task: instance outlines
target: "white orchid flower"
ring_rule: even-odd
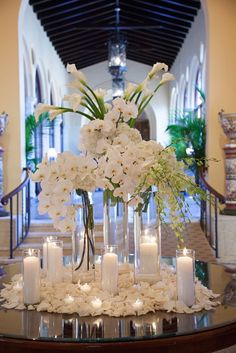
[[[122,98],[118,98],[120,97],[116,98],[112,101],[113,108],[114,107],[119,111],[122,113],[125,110],[126,104],[125,100]]]
[[[59,179],[56,186],[55,187],[53,191],[55,191],[53,192],[59,194],[66,193],[70,193],[73,189],[73,183],[69,180]]]
[[[51,207],[50,207],[48,211],[48,214],[53,220],[61,218],[65,216],[67,212],[67,210],[66,206],[62,205],[58,205],[58,204]]]
[[[125,109],[123,113],[123,119],[126,123],[127,122],[132,118],[137,118],[138,114],[138,109],[137,105],[133,102],[127,102]]]

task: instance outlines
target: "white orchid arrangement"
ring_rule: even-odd
[[[67,151],[59,154],[56,161],[50,164],[46,157],[38,167],[36,173],[32,175],[32,179],[41,183],[42,191],[39,197],[39,213],[47,212],[54,221],[54,226],[62,231],[73,231],[75,227],[75,208],[71,202],[71,195],[73,190],[93,191],[98,187],[107,190],[113,197],[128,203],[140,209],[147,198],[147,194],[153,184],[157,187],[156,199],[161,219],[164,219],[166,201],[170,206],[170,214],[174,228],[179,235],[183,219],[185,217],[186,207],[183,211],[184,202],[182,191],[186,189],[192,194],[202,194],[201,189],[196,186],[193,181],[184,174],[181,163],[177,162],[172,148],[164,148],[158,143],[154,141],[143,141],[138,130],[134,128],[135,120],[142,112],[160,87],[165,83],[174,79],[173,75],[167,72],[168,68],[164,63],[156,63],[140,85],[128,84],[123,97],[114,99],[111,105],[106,103],[104,98],[106,93],[103,89],[94,90],[87,84],[86,79],[82,72],[77,70],[75,65],[68,65],[67,70],[75,79],[69,85],[77,91],[70,95],[66,95],[63,99],[69,102],[71,108],[46,105],[40,103],[37,107],[35,112],[36,120],[44,112],[49,112],[49,119],[54,119],[59,113],[72,112],[82,115],[89,119],[89,123],[81,127],[79,148],[82,153],[78,157]],[[150,82],[157,79],[158,75],[162,71],[162,77],[157,83],[155,88],[152,92],[149,87]]]

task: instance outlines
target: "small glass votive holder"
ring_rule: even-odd
[[[144,217],[148,218],[144,212],[134,211],[134,235],[135,255],[134,268],[135,278],[135,282],[146,281],[144,282],[154,283],[160,280],[160,255],[161,251],[160,240],[161,236],[159,223],[158,219],[154,219],[152,225],[144,222],[145,218]]]
[[[23,251],[23,284],[24,282],[23,289],[23,298],[24,304],[30,305],[31,304],[36,304],[40,302],[40,276],[41,272],[40,263],[40,250],[38,249],[29,249]]]
[[[43,243],[43,249],[42,260],[43,270],[45,274],[47,271],[47,257],[48,247],[48,243],[51,242],[58,240],[58,237],[56,236],[48,236],[44,238]]]
[[[182,302],[186,305],[190,307],[195,303],[195,251],[191,249],[182,249],[176,250],[176,275],[177,295],[177,299]]]
[[[117,246],[113,246],[107,245],[103,248],[102,260],[101,265],[101,278],[102,290],[108,292],[112,295],[116,295],[118,292],[118,274],[119,270],[118,257],[118,253],[117,255],[118,250]]]
[[[61,240],[54,240],[47,243],[47,280],[52,283],[59,283],[63,281],[63,241]]]

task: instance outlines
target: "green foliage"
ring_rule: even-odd
[[[35,117],[32,113],[26,118],[25,123],[25,145],[26,163],[27,167],[33,169],[31,170],[35,170],[36,166],[39,162],[34,156],[34,154],[35,148],[33,139],[37,128],[39,126],[45,121],[49,121],[48,117],[48,113],[45,113],[41,114],[38,122],[37,123]]]
[[[205,117],[198,117],[198,110],[205,102],[206,98],[204,92],[200,88],[196,87],[196,91],[197,90],[201,97],[202,101],[201,105],[197,107],[193,111],[187,112],[179,117],[176,117],[177,123],[169,125],[166,130],[169,134],[171,139],[170,145],[175,148],[175,151],[177,160],[182,161],[194,172],[196,177],[198,173],[198,167],[205,164],[206,130],[206,126]]]
[[[171,144],[175,149],[176,156],[178,161],[184,161],[190,157],[190,155],[186,153],[187,148],[192,148],[192,152],[191,156],[193,160],[192,167],[195,171],[197,160],[203,160],[205,157],[206,135],[206,126],[204,118],[198,118],[195,113],[189,113],[188,115],[180,119],[178,124],[173,124],[168,126],[167,129],[170,135],[171,139]]]

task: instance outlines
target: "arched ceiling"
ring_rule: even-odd
[[[106,0],[28,0],[41,23],[51,42],[65,66],[68,63],[75,63],[78,68],[83,68],[108,59],[108,40],[114,34],[117,29],[117,21],[115,10],[117,4],[117,0],[110,1]],[[164,62],[171,67],[184,41],[194,19],[201,5],[199,0],[119,0],[119,6],[120,10],[119,15],[119,32],[123,34],[127,43],[127,58],[133,60],[150,65],[156,62]]]

